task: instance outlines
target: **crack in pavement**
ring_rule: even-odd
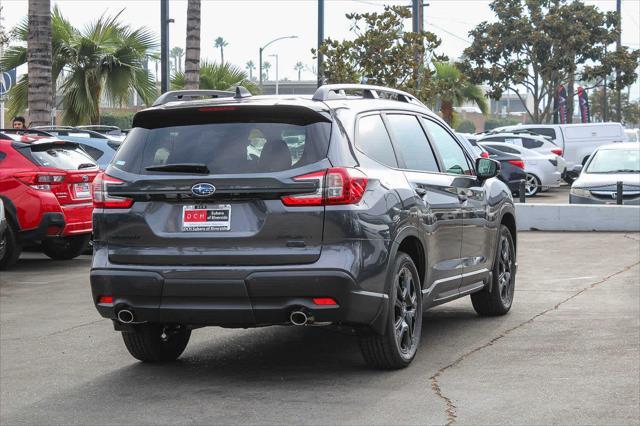
[[[445,411],[447,418],[446,426],[455,425],[457,417],[456,406],[451,398],[447,397],[442,391],[438,378],[447,370],[459,364],[472,355],[492,345],[497,341],[505,337],[514,331],[522,327],[531,323],[536,319],[552,311],[556,310],[562,305],[580,295],[588,290],[606,282],[612,278],[625,272],[636,266],[640,265],[640,260],[634,263],[625,267],[621,270],[615,272],[585,287],[551,307],[535,315],[529,319],[503,332],[486,343],[471,350],[462,355],[454,361],[438,370],[434,375],[430,377],[431,387],[435,394],[446,403],[446,407]]]
[[[76,329],[95,324],[101,322],[105,320],[105,317],[100,319],[96,320],[85,323],[80,324],[64,329],[53,332],[42,336],[26,337],[10,338],[4,339],[0,339],[0,341],[4,342],[9,341],[15,341],[28,339],[33,340],[41,339],[65,333]]]
[[[631,235],[629,234],[625,234],[624,237],[628,239],[630,239],[634,241],[640,242],[640,239],[635,238]]]

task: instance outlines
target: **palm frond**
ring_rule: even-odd
[[[7,95],[7,106],[8,114],[11,116],[21,115],[27,108],[28,102],[28,75],[24,74],[14,86],[9,91]]]

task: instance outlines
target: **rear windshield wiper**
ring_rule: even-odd
[[[210,172],[206,164],[192,163],[176,163],[174,164],[170,164],[151,166],[146,167],[145,170],[150,171],[178,172],[183,173],[190,173],[209,174]]]

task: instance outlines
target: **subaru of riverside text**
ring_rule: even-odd
[[[482,316],[505,315],[512,306],[517,265],[515,212],[510,190],[497,178],[500,163],[488,158],[478,158],[464,147],[449,126],[410,94],[383,87],[353,84],[321,86],[313,96],[253,96],[241,86],[234,91],[181,91],[164,93],[153,106],[134,115],[133,128],[108,168],[93,181],[94,211],[94,250],[90,278],[94,303],[101,316],[112,319],[131,355],[144,362],[172,362],[183,353],[193,330],[207,326],[243,328],[273,325],[331,325],[352,330],[358,337],[365,362],[372,367],[388,369],[404,368],[412,362],[420,345],[423,310],[469,295],[475,311]]]

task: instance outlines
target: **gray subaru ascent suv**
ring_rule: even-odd
[[[365,361],[371,366],[390,369],[406,367],[414,358],[420,344],[423,310],[469,295],[478,315],[504,315],[512,306],[516,269],[516,232],[514,207],[509,188],[496,178],[500,164],[488,158],[476,158],[466,150],[449,127],[411,94],[383,87],[360,85],[325,85],[312,96],[252,96],[241,86],[235,92],[183,91],[166,93],[150,108],[136,113],[131,131],[107,170],[94,181],[94,252],[90,278],[94,303],[101,316],[112,319],[131,355],[146,362],[175,361],[185,349],[192,330],[203,326],[252,327],[271,325],[339,325],[356,331]]]

